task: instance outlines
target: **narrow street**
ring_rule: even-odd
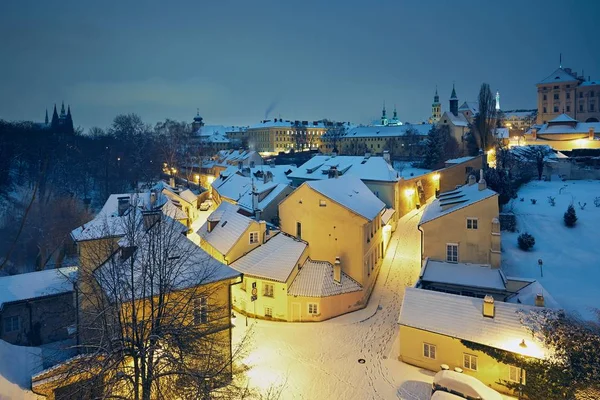
[[[416,227],[422,211],[413,211],[401,219],[389,245],[375,288],[368,305],[365,309],[320,323],[284,323],[250,319],[254,350],[243,362],[251,368],[248,372],[250,386],[265,390],[271,387],[281,387],[283,399],[429,399],[432,373],[398,362],[398,329],[397,322],[405,287],[416,283],[420,269],[420,234]],[[240,316],[233,336],[238,338],[245,333],[244,318]],[[365,359],[365,364],[358,363],[358,359]]]

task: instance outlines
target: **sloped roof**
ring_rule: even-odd
[[[534,313],[539,310],[533,307],[495,301],[495,318],[484,317],[482,313],[483,299],[462,296],[408,287],[405,292],[398,324],[455,338],[469,341],[512,352],[518,352],[535,358],[544,358],[546,352],[539,341],[532,337],[531,331],[521,322],[521,314]],[[522,349],[519,345],[524,339],[527,347]]]
[[[421,272],[420,279],[423,281],[461,286],[495,290],[502,291],[506,290],[505,281],[505,277],[500,269],[494,269],[487,265],[463,263],[451,263],[427,259],[427,260]]]
[[[292,190],[290,186],[286,184],[279,184],[270,182],[266,184],[261,184],[257,186],[257,192],[260,199],[257,204],[258,210],[263,210],[269,206],[277,197],[280,194],[289,188],[290,192]],[[250,212],[253,212],[252,193],[250,189],[238,199],[238,205],[242,208]]]
[[[597,80],[593,81],[585,81],[580,84],[580,87],[591,86],[595,86],[600,85],[600,80]]]
[[[368,220],[373,220],[386,207],[384,203],[372,193],[366,185],[358,178],[354,176],[342,176],[342,177],[316,181],[308,181],[303,183],[328,198],[343,206],[358,215],[362,216]]]
[[[543,84],[547,84],[563,82],[570,82],[577,81],[577,78],[567,72],[563,68],[558,68],[550,75],[544,79],[539,82],[538,85]]]
[[[239,206],[223,201],[211,215],[207,219],[197,232],[201,239],[207,242],[223,255],[227,254],[251,224],[253,220],[238,213]],[[211,221],[218,221],[215,227],[209,233],[207,224]]]
[[[136,243],[136,250],[130,257],[123,259],[119,251],[93,273],[103,289],[112,300],[119,302],[129,300],[133,298],[144,298],[151,292],[152,284],[154,293],[160,293],[158,285],[167,283],[172,290],[181,290],[227,279],[232,279],[240,275],[237,271],[215,259],[185,236],[178,233],[180,223],[170,218],[165,218],[148,230],[142,229]],[[152,270],[156,275],[159,270],[168,270],[169,274],[165,281],[150,280],[147,273]],[[156,255],[152,249],[159,244],[165,254]],[[159,258],[159,265],[152,265],[149,259]],[[129,246],[125,239],[121,239],[119,246]],[[157,231],[159,224],[163,224],[161,230]],[[133,289],[130,284],[130,280],[134,281]],[[157,235],[164,235],[164,239]]]
[[[289,184],[291,182],[288,176],[298,168],[292,164],[288,164],[284,165],[260,165],[253,167],[244,167],[241,169],[237,166],[230,166],[219,174],[223,176],[228,177],[234,174],[251,177],[254,177],[255,183],[263,180],[262,176],[268,172],[272,173],[272,182]]]
[[[464,208],[481,201],[494,196],[497,196],[497,193],[490,189],[479,190],[477,183],[470,185],[464,185],[457,189],[443,193],[429,205],[426,208],[419,223],[421,225],[460,209]]]
[[[508,299],[507,302],[515,304],[535,305],[535,299],[538,294],[542,294],[544,297],[544,306],[547,308],[560,309],[561,307],[559,304],[543,286],[538,281],[534,280],[522,288],[513,296]],[[515,280],[519,280],[519,278],[513,278],[507,277],[507,279]]]
[[[197,197],[191,190],[187,189],[186,189],[182,191],[176,194],[180,197],[189,203],[194,203],[192,202],[197,201]]]
[[[576,120],[564,113],[561,114],[555,118],[549,121],[548,124],[552,124],[567,123],[577,123],[578,121]]]
[[[307,243],[303,241],[282,233],[278,233],[265,243],[254,249],[231,264],[231,267],[242,273],[256,277],[268,279],[280,282],[286,282],[291,273],[297,266],[300,258],[307,246]]]
[[[474,115],[478,113],[479,113],[479,103],[477,102],[469,102],[465,101],[459,108],[458,110],[461,111],[469,111]]]
[[[466,156],[464,157],[446,160],[445,163],[446,164],[450,164],[455,165],[453,164],[458,164],[469,161],[477,157],[478,156]]]
[[[595,134],[600,133],[600,123],[596,122],[577,122],[577,124],[560,123],[552,124],[545,124],[540,127],[537,132],[538,135],[555,134],[589,134],[589,130],[593,129]],[[528,134],[531,132],[527,132]]]
[[[362,290],[362,286],[353,279],[343,272],[341,272],[341,280],[340,284],[336,283],[333,278],[333,265],[325,261],[316,261],[307,259],[288,290],[288,295],[310,297],[328,297]]]
[[[292,179],[315,180],[328,179],[328,172],[332,167],[336,167],[338,172],[342,175],[354,176],[362,180],[376,181],[395,182],[398,180],[398,174],[389,163],[387,163],[383,157],[373,156],[368,158],[361,156],[327,156],[323,155],[313,157],[288,176]]]
[[[433,126],[432,124],[406,124],[404,125],[378,126],[360,126],[348,130],[344,136],[346,139],[380,137],[400,137],[405,136],[408,130],[412,130],[416,131],[416,134],[420,136],[426,136]]]
[[[464,126],[464,127],[468,126],[468,121],[467,119],[462,112],[459,112],[458,115],[455,115],[451,112],[448,111],[443,114],[441,119],[447,118],[453,125],[458,126]]]
[[[73,291],[73,283],[76,279],[78,267],[62,267],[64,268],[53,269],[15,275],[0,277],[0,310],[7,303],[70,292]]]

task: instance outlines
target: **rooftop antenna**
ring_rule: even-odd
[[[559,58],[559,68],[563,69],[562,68],[562,53],[560,53]]]

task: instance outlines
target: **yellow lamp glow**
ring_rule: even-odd
[[[575,143],[580,146],[585,145],[588,143],[588,139],[581,138],[583,139],[579,139],[575,140]]]
[[[405,195],[406,197],[410,197],[414,195],[415,191],[414,189],[406,189],[405,191]]]
[[[432,178],[435,181],[439,181],[440,177],[440,175],[441,174],[437,173],[433,175]]]
[[[208,176],[207,179],[207,181],[209,185],[213,183],[215,179],[213,176]]]
[[[199,181],[200,177],[197,173],[195,176],[195,182],[198,183]]]

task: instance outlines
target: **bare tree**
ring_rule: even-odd
[[[78,331],[80,335],[79,356],[63,364],[60,369],[70,395],[74,397],[88,396],[106,398],[147,399],[203,399],[215,395],[229,396],[232,392],[245,391],[232,384],[232,360],[241,354],[242,347],[232,352],[230,345],[231,332],[229,286],[239,279],[239,274],[211,257],[183,235],[185,227],[178,222],[158,212],[143,213],[132,207],[128,214],[120,218],[111,218],[96,226],[105,238],[86,248],[86,256],[81,262],[79,282],[80,314]]]
[[[489,84],[483,83],[481,86],[478,98],[479,109],[471,127],[471,132],[473,133],[478,145],[481,150],[486,151],[490,149],[494,142],[494,133],[497,123],[497,111],[495,108],[495,99],[490,89]]]
[[[342,122],[337,122],[326,120],[322,121],[326,127],[325,133],[322,137],[323,142],[330,151],[337,149],[340,153],[340,144],[341,140],[345,137],[346,133],[346,128]]]

